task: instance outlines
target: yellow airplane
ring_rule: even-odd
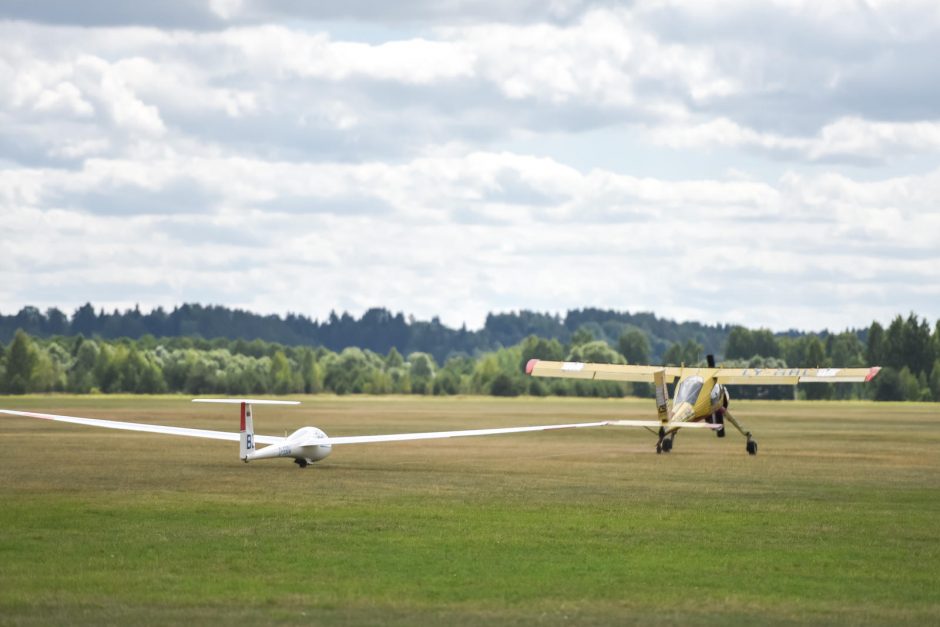
[[[746,439],[746,449],[749,455],[757,454],[757,443],[728,410],[730,398],[726,385],[791,385],[808,382],[828,383],[872,381],[881,367],[849,368],[795,368],[773,369],[751,368],[716,368],[713,355],[707,355],[707,367],[701,368],[605,364],[547,361],[532,359],[527,363],[526,373],[532,376],[632,382],[654,383],[657,410],[661,425],[658,432],[657,453],[667,453],[672,450],[675,437],[680,427],[670,425],[678,422],[719,424],[716,430],[717,437],[725,437],[724,420],[728,420]],[[670,411],[667,383],[673,383],[678,379]],[[612,421],[608,424],[616,425],[618,421]]]

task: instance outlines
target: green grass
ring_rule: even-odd
[[[649,432],[614,428],[468,439],[337,447],[331,457],[301,472],[285,459],[242,465],[233,443],[127,433],[0,415],[0,624],[202,623],[431,624],[790,624],[794,623],[937,624],[940,614],[940,407],[924,404],[737,402],[731,407],[761,443],[759,456],[747,457],[741,436],[681,433],[672,455],[655,456]],[[256,430],[270,435],[313,424],[333,435],[650,417],[652,400],[358,398],[309,397],[301,408],[256,407]],[[0,398],[0,407],[230,430],[238,428],[235,408],[191,405],[185,397],[49,397]]]

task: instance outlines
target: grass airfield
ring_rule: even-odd
[[[750,458],[737,432],[720,441],[708,432],[684,432],[670,455],[654,455],[655,437],[643,430],[614,427],[450,440],[336,446],[331,457],[302,471],[287,459],[241,464],[235,443],[116,431],[0,415],[0,624],[194,623],[367,625],[754,624],[835,623],[866,624],[940,624],[940,405],[734,401],[731,409],[759,441],[759,455]],[[653,400],[350,397],[316,396],[296,408],[255,406],[256,432],[275,436],[311,424],[333,436],[653,417]],[[237,431],[237,407],[192,405],[187,397],[48,397],[0,397],[1,408]]]

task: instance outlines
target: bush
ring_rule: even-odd
[[[512,397],[520,395],[525,388],[525,384],[520,380],[503,373],[499,373],[492,381],[490,385],[490,392],[493,396]]]

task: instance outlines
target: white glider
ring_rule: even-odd
[[[281,457],[292,458],[302,468],[313,462],[326,458],[332,451],[332,446],[337,445],[466,437],[606,426],[661,427],[662,423],[657,420],[623,420],[547,425],[416,433],[330,437],[317,427],[302,427],[286,437],[255,435],[253,426],[252,405],[296,405],[300,402],[251,399],[194,399],[194,402],[239,404],[241,412],[239,433],[107,420],[12,410],[0,410],[4,414],[114,429],[241,442],[239,458],[244,462]],[[716,428],[720,426],[701,423],[670,423],[668,427]],[[268,444],[264,448],[256,449],[256,444]]]

